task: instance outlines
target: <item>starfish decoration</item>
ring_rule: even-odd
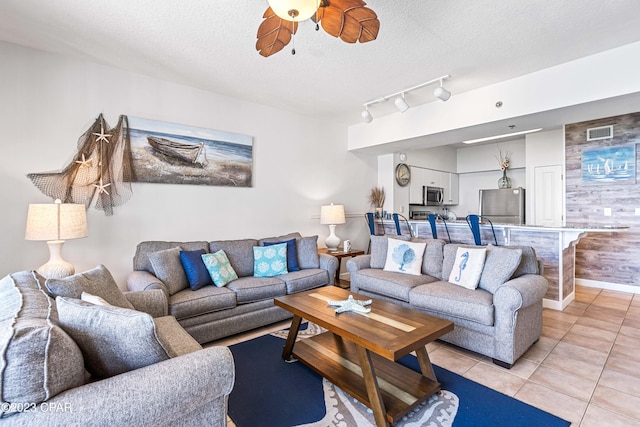
[[[105,141],[103,142],[109,143],[109,142],[108,138],[112,136],[111,134],[105,134],[104,131],[104,127],[102,123],[101,124],[101,131],[98,133],[93,133],[91,134],[97,136],[96,142]]]
[[[78,160],[74,162],[78,164],[79,164],[81,168],[84,167],[90,167],[93,160],[91,156],[89,159],[85,159],[85,155],[83,153],[82,155],[82,160]]]
[[[98,189],[98,194],[100,194],[104,193],[108,195],[109,195],[108,190],[107,192],[106,187],[110,186],[112,184],[110,183],[103,184],[102,177],[99,182],[101,183],[97,184],[94,184],[92,185]]]
[[[373,300],[355,300],[352,295],[349,295],[347,300],[327,300],[327,303],[331,306],[340,306],[336,309],[336,313],[341,313],[349,311],[357,312],[362,313],[369,313],[372,309],[369,307],[364,307],[371,304]]]

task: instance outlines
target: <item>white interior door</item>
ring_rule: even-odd
[[[546,226],[563,226],[563,174],[562,165],[554,165],[552,166],[543,166],[535,167],[534,176],[534,205],[535,225]]]

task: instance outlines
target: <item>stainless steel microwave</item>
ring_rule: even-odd
[[[423,186],[423,205],[428,206],[438,206],[443,204],[444,200],[444,191],[442,187],[437,187]]]

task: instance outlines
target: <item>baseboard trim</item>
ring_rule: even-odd
[[[543,299],[543,308],[547,308],[555,310],[562,311],[575,299],[575,293],[571,293],[570,295],[566,297],[563,301],[559,301],[547,299]]]
[[[598,288],[609,290],[618,291],[636,294],[640,294],[640,286],[627,285],[623,284],[619,284],[608,282],[598,281],[586,279],[581,279],[575,278],[575,284],[587,287]]]

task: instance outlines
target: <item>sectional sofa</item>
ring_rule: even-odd
[[[177,242],[155,241],[145,241],[138,244],[133,261],[133,272],[128,276],[127,284],[130,291],[161,289],[166,297],[165,306],[168,314],[172,315],[199,343],[204,343],[290,318],[292,314],[273,304],[273,298],[314,288],[333,284],[338,262],[337,258],[324,254],[318,254],[317,236],[303,237],[298,233],[291,233],[287,235],[258,239]],[[213,254],[223,250],[238,278],[221,287],[210,284],[197,288],[185,271],[185,264],[180,258],[180,252],[194,254]],[[297,262],[297,268],[290,269],[292,262],[288,262],[288,271],[273,277],[256,277],[256,267],[255,250],[266,245],[287,242],[287,260]]]
[[[163,293],[157,290],[129,293],[121,292],[104,266],[63,279],[46,279],[31,270],[9,274],[0,281],[0,426],[114,426],[127,425],[150,426],[201,425],[223,427],[227,425],[227,399],[234,385],[235,375],[233,357],[227,347],[211,347],[204,349],[170,316],[166,316]]]
[[[388,265],[390,236],[371,236],[372,242],[370,254],[356,257],[347,262],[353,292],[389,301],[439,317],[453,321],[455,325],[454,331],[442,336],[442,340],[490,357],[498,365],[509,368],[540,337],[542,329],[542,300],[548,288],[548,282],[542,275],[542,263],[537,260],[534,249],[530,247],[485,246],[485,259],[479,267],[479,281],[476,288],[470,289],[450,282],[460,266],[458,249],[462,248],[461,254],[483,248],[467,245],[449,244],[437,239],[410,239],[410,243],[424,243],[424,252],[419,256],[421,264],[413,274],[384,269]],[[392,239],[397,242],[398,236]]]

